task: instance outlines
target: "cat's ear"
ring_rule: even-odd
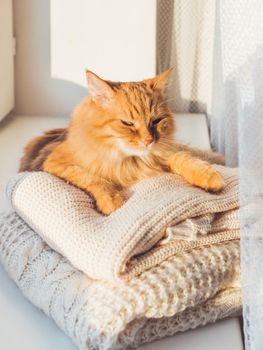
[[[107,82],[102,79],[94,73],[88,70],[86,70],[86,75],[88,87],[91,96],[93,100],[97,103],[101,105],[109,105],[112,101],[114,96],[114,92],[113,90]]]
[[[151,79],[145,80],[146,83],[156,90],[160,90],[162,92],[166,92],[167,86],[168,88],[170,78],[174,70],[174,67],[171,68],[161,73],[155,77]]]

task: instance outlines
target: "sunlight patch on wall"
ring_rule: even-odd
[[[155,75],[156,65],[156,1],[126,0],[113,0],[109,1],[101,0],[58,0],[50,2],[51,18],[51,74],[53,78],[67,80],[86,87],[85,68],[93,71],[106,79],[121,81],[139,80]]]

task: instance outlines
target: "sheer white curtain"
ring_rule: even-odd
[[[209,120],[212,146],[225,154],[227,164],[231,166],[239,166],[240,182],[241,259],[244,327],[246,350],[263,350],[263,0],[216,0],[159,0],[158,4],[157,61],[159,70],[175,65],[176,69],[171,94],[175,109],[179,112],[206,112]]]
[[[176,110],[180,112],[203,112],[207,110],[207,105],[211,99],[212,85],[212,68],[214,29],[215,5],[215,1],[207,0],[157,0],[157,70],[161,71],[171,66],[175,66],[175,73],[172,92],[172,96]]]

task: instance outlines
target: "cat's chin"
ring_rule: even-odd
[[[145,148],[139,149],[141,148],[136,148],[126,147],[125,150],[121,150],[125,153],[126,156],[133,156],[144,157],[148,155],[149,155],[150,151],[149,149]]]

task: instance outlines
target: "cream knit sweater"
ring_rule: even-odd
[[[90,196],[82,191],[49,174],[43,172],[18,175],[10,184],[9,193],[13,207],[20,216],[54,249],[61,253],[77,268],[92,278],[110,280],[129,279],[163,262],[177,254],[196,248],[237,239],[239,235],[238,206],[238,185],[237,170],[224,167],[216,166],[225,179],[226,187],[221,193],[213,194],[185,183],[183,179],[174,175],[166,175],[146,180],[134,186],[127,195],[127,201],[124,206],[108,217],[102,215],[94,209],[94,204]]]
[[[241,303],[240,291],[238,287],[239,279],[239,242],[236,240],[196,249],[170,257],[162,262],[129,281],[124,283],[114,283],[91,280],[71,265],[64,257],[53,250],[13,211],[0,217],[0,258],[9,274],[27,298],[49,316],[54,319],[64,332],[70,336],[80,349],[87,350],[121,350],[196,327],[239,312]]]
[[[240,311],[238,216],[238,184],[236,170],[221,167],[227,187],[219,194],[211,194],[185,184],[182,179],[169,175],[144,181],[133,188],[125,205],[108,218],[94,211],[92,199],[85,193],[50,175],[42,173],[23,174],[10,181],[8,191],[15,212],[7,213],[0,218],[0,257],[6,269],[22,291],[32,302],[56,321],[81,349],[100,350],[123,349],[205,324]],[[95,280],[89,277],[100,278]]]

